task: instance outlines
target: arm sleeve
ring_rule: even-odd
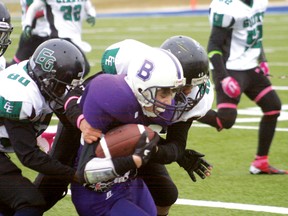
[[[229,75],[226,69],[225,64],[226,60],[224,54],[225,44],[227,44],[230,39],[231,34],[231,30],[229,29],[214,26],[212,29],[208,44],[208,56],[213,66],[217,82],[218,81],[220,81]]]
[[[34,0],[32,4],[29,7],[27,11],[25,20],[24,25],[25,26],[32,26],[33,21],[36,15],[37,11],[41,10],[42,7],[45,7],[45,2],[44,2],[41,0]]]
[[[124,157],[112,158],[112,161],[114,165],[116,173],[119,175],[123,175],[130,170],[135,169],[137,168],[132,157],[133,156],[127,156],[129,157]]]
[[[261,52],[259,56],[258,61],[259,63],[263,62],[267,62],[267,59],[264,51],[263,44],[261,47]]]
[[[158,152],[154,153],[151,159],[151,161],[162,164],[168,164],[173,162],[181,158],[184,153],[186,147],[186,143],[188,135],[188,132],[192,124],[192,120],[189,120],[185,122],[178,122],[173,124],[168,127],[167,133],[166,140],[161,140],[161,142],[158,146]]]
[[[64,105],[65,113],[66,116],[69,121],[75,128],[79,128],[80,123],[81,121],[84,117],[82,114],[82,110],[78,103],[78,101],[81,96],[83,92],[84,91],[80,88],[76,88],[68,93],[65,97],[64,101],[65,101]]]
[[[81,120],[85,119],[84,118],[81,107],[80,108],[79,102],[85,88],[94,77],[96,77],[97,74],[89,77],[85,80],[82,86],[77,87],[74,89],[68,92],[64,99],[64,107],[66,115],[66,116],[69,121],[74,127],[79,128]],[[99,72],[98,75],[102,73],[100,72]]]
[[[4,124],[8,133],[11,144],[12,145],[17,156],[22,164],[27,167],[41,173],[48,175],[52,175],[61,178],[69,180],[73,178],[75,172],[73,168],[66,166],[62,164],[56,160],[52,159],[49,155],[45,153],[37,147],[36,135],[31,122],[27,123],[27,122],[16,121],[5,119]]]
[[[96,10],[94,6],[92,4],[90,0],[88,0],[85,5],[85,9],[88,16],[89,15],[95,17],[96,17]]]

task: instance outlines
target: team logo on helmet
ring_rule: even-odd
[[[39,53],[35,60],[35,64],[36,63],[40,65],[42,70],[47,72],[51,72],[53,68],[54,64],[54,63],[56,60],[56,59],[53,55],[54,51],[46,48],[43,48]]]
[[[150,79],[151,75],[152,75],[151,72],[153,71],[154,67],[153,62],[149,61],[150,60],[145,60],[142,66],[139,71],[138,70],[137,77],[139,77],[141,80],[145,81],[149,79]]]

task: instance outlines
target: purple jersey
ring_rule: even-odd
[[[142,124],[147,126],[151,124],[157,124],[165,127],[168,123],[162,119],[158,117],[154,118],[149,118],[144,115],[141,107],[131,89],[128,85],[124,79],[125,75],[121,75],[101,74],[93,79],[86,88],[82,97],[80,104],[82,108],[84,116],[87,121],[92,127],[102,130],[103,133],[105,133],[109,130],[119,125],[126,124]],[[170,115],[170,112],[164,112],[163,115],[164,116]],[[89,90],[93,88],[93,91]]]

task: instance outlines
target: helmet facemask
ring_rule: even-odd
[[[12,28],[9,23],[0,21],[0,56],[2,56],[5,52],[8,47],[11,43],[10,34],[11,34],[13,30],[13,26]]]
[[[145,114],[149,116],[150,117],[158,117],[168,122],[176,121],[177,120],[181,117],[185,110],[187,110],[188,102],[186,96],[182,93],[181,88],[183,86],[180,86],[176,88],[172,88],[164,87],[165,88],[157,87],[150,87],[143,91],[139,90],[140,95],[144,98],[145,104],[143,107],[149,107],[152,106],[152,112],[147,111],[143,108]],[[157,92],[161,90],[168,93],[172,93],[172,100],[170,105],[162,102],[157,99]],[[170,114],[166,116],[161,115],[166,111]]]
[[[207,88],[207,84],[209,77],[205,75],[206,76],[204,76],[200,78],[195,78],[191,80],[191,84],[186,84],[185,87],[199,88],[198,89],[198,91],[193,95],[189,95],[189,97],[187,97],[188,101],[187,111],[188,111],[194,108],[204,96],[205,92]]]

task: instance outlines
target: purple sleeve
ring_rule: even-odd
[[[113,127],[113,124],[122,123],[124,124],[133,122],[135,118],[135,113],[139,109],[139,105],[136,99],[131,90],[124,80],[124,76],[118,75],[103,74],[94,78],[89,84],[85,90],[80,103],[83,109],[83,113],[85,118],[89,124],[93,127],[101,130],[105,133],[109,128]]]

